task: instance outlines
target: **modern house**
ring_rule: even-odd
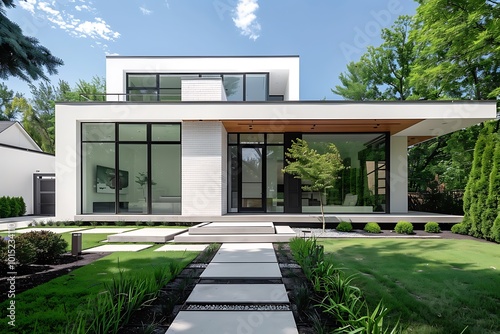
[[[53,154],[44,153],[42,150],[23,128],[19,122],[13,121],[0,121],[0,155],[1,159],[0,168],[0,196],[23,197],[26,205],[26,214],[35,214],[54,215],[55,192],[55,159]]]
[[[295,139],[302,138],[319,151],[331,142],[339,149],[345,167],[335,187],[322,194],[327,213],[361,215],[407,213],[407,147],[413,144],[494,118],[496,114],[496,101],[394,101],[372,102],[328,101],[299,101],[299,56],[253,57],[137,57],[107,56],[106,61],[107,102],[60,103],[56,105],[56,213],[57,219],[104,220],[204,221],[251,214],[265,221],[267,217],[316,215],[320,212],[319,195],[302,191],[300,180],[282,173],[285,152]]]

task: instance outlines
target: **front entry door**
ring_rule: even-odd
[[[240,164],[241,168],[240,181],[241,188],[239,206],[239,212],[265,212],[264,187],[264,169],[263,165],[264,161],[263,156],[264,150],[264,146],[242,146],[240,153]]]

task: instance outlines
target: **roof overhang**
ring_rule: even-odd
[[[212,102],[144,103],[118,102],[92,103],[65,103],[57,105],[56,114],[73,110],[81,110],[82,112],[72,116],[81,121],[96,121],[117,120],[130,122],[141,121],[222,121],[228,132],[387,132],[394,136],[408,137],[409,145],[470,126],[497,117],[497,101],[389,101],[361,102],[339,101],[296,101],[274,102]]]

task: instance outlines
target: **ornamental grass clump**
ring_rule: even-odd
[[[441,231],[439,224],[436,222],[429,222],[425,224],[424,228],[425,232],[432,233],[440,233]]]
[[[137,310],[142,306],[150,304],[158,295],[160,290],[172,277],[171,268],[167,267],[156,269],[152,276],[137,275],[133,276],[128,274],[126,275],[121,269],[117,276],[113,277],[112,281],[104,285],[104,291],[95,296],[89,298],[88,303],[87,310],[80,312],[70,333],[78,334],[89,333],[119,333],[122,327],[128,323],[133,312]]]
[[[409,234],[407,235],[413,234],[413,227],[412,223],[405,221],[400,221],[396,224],[395,228],[395,232],[399,234]]]
[[[378,223],[374,222],[369,222],[365,225],[364,230],[365,231],[369,233],[381,233],[381,229]]]
[[[361,290],[352,283],[356,275],[346,276],[340,269],[335,267],[330,258],[324,258],[323,248],[319,249],[315,239],[307,239],[295,238],[290,241],[290,248],[295,259],[301,266],[313,289],[311,299],[316,302],[313,309],[309,311],[309,317],[317,333],[401,333],[401,327],[398,322],[394,327],[390,328],[383,322],[389,311],[381,301],[371,312]],[[308,290],[303,288],[299,301],[304,309],[309,309],[305,294]],[[334,321],[336,328],[332,328],[332,321],[324,322],[320,315],[327,315]],[[308,256],[314,256],[314,261],[308,260]]]

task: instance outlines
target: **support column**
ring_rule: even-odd
[[[224,212],[222,207],[227,206],[224,199],[227,196],[222,192],[227,192],[226,181],[226,177],[223,173],[225,164],[222,159],[227,155],[223,153],[227,148],[223,146],[223,137],[225,130],[221,122],[204,121],[200,122],[183,122],[182,127],[182,216],[221,216]]]
[[[390,213],[408,213],[408,171],[407,142],[407,136],[402,136],[398,137],[392,136],[390,140]]]

